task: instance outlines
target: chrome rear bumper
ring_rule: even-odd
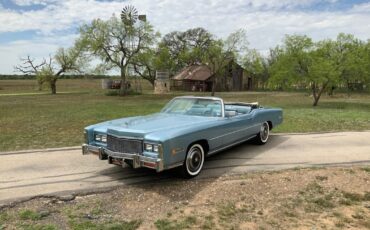
[[[133,168],[139,168],[144,167],[154,169],[158,172],[163,171],[164,169],[163,160],[159,158],[153,158],[144,156],[137,153],[124,153],[111,151],[107,149],[100,147],[84,144],[82,146],[82,153],[83,155],[92,154],[99,156],[99,159],[104,160],[108,159],[108,163],[113,164],[118,164],[122,165],[122,161],[127,160],[132,160],[132,164]]]

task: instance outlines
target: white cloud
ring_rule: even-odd
[[[58,1],[59,0],[12,0],[13,3],[20,6],[29,6],[38,4],[39,5],[45,5],[49,3],[54,3]]]
[[[74,35],[67,34],[62,38],[55,35],[96,18],[108,19],[114,13],[118,15],[124,5],[131,4],[138,8],[139,13],[146,14],[149,21],[163,34],[175,30],[184,30],[195,27],[204,27],[221,38],[236,30],[242,28],[246,29],[250,46],[264,52],[279,43],[283,39],[284,35],[293,33],[306,34],[317,40],[327,38],[333,38],[340,32],[351,33],[362,39],[370,38],[370,3],[359,4],[350,9],[334,11],[296,10],[308,7],[313,8],[320,0],[226,0],[183,0],[179,1],[169,0],[133,0],[121,1],[71,0],[60,1],[52,0],[13,0],[22,5],[31,5],[37,3],[43,4],[51,1],[55,4],[47,4],[45,8],[35,11],[19,11],[0,9],[0,32],[13,32],[29,30],[35,30],[40,31],[41,37],[35,41],[24,41],[27,45],[14,43],[0,45],[0,60],[6,60],[13,63],[19,56],[27,53],[37,56],[47,55],[53,52],[57,47],[72,44]],[[9,71],[9,69],[2,64],[0,68],[0,72]],[[12,52],[13,61],[9,61],[7,52]],[[326,0],[329,5],[337,0]]]
[[[358,12],[367,13],[365,12],[369,13],[370,11],[370,4],[369,2],[367,3],[360,4],[354,5],[354,6],[352,10],[352,12]]]

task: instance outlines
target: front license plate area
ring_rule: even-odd
[[[110,157],[109,158],[109,163],[112,164],[120,166],[122,166],[123,162],[123,160],[121,159]]]

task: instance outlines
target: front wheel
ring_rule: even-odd
[[[183,164],[181,170],[182,175],[186,178],[191,178],[197,176],[201,172],[204,162],[205,155],[203,147],[199,144],[193,144],[189,149]]]
[[[260,131],[255,138],[255,143],[261,145],[266,144],[268,140],[269,136],[269,132],[270,128],[268,122],[263,122],[260,128]]]

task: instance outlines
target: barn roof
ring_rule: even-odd
[[[173,79],[178,80],[188,80],[201,81],[205,81],[209,79],[213,75],[209,67],[205,65],[192,65],[185,68],[176,75],[173,78]]]

